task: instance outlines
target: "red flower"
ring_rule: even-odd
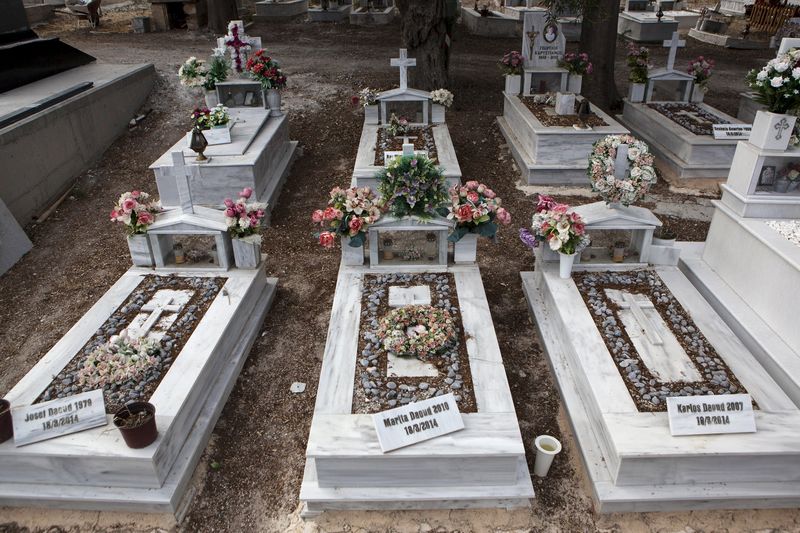
[[[322,232],[319,236],[319,244],[326,248],[332,248],[335,242],[335,237],[333,233],[329,232]]]
[[[468,221],[472,220],[473,216],[473,210],[471,206],[467,204],[464,204],[459,207],[456,213],[459,220],[464,221]]]
[[[353,232],[358,233],[361,229],[363,225],[363,219],[358,217],[354,217],[350,220],[349,225],[349,227]]]

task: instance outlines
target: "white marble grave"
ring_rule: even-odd
[[[327,510],[447,509],[528,506],[534,494],[518,423],[479,270],[475,265],[446,267],[435,270],[450,272],[455,276],[458,303],[464,329],[478,412],[462,414],[466,429],[384,454],[380,447],[371,414],[352,414],[353,378],[356,367],[363,275],[371,270],[366,267],[340,267],[306,456],[306,465],[300,493],[304,516],[312,516]]]
[[[277,280],[266,276],[263,270],[233,270],[213,273],[190,272],[193,277],[223,277],[224,284],[149,400],[156,408],[156,419],[159,435],[154,443],[143,449],[129,449],[111,423],[105,426],[18,448],[10,441],[0,444],[0,506],[39,506],[51,508],[177,513],[188,503],[183,501],[195,467],[248,354],[275,293]],[[6,396],[13,406],[31,405],[49,385],[54,376],[67,364],[152,270],[135,266],[124,274],[75,325],[14,387]],[[158,334],[169,327],[170,317],[187,296],[159,290],[148,309],[134,319],[133,330]],[[177,270],[165,274],[187,275]]]
[[[792,399],[677,267],[656,267],[655,271],[709,342],[757,403],[756,433],[728,435],[706,435],[671,437],[667,412],[646,412],[638,410],[591,314],[572,279],[560,279],[556,264],[544,263],[533,272],[522,272],[523,286],[561,394],[600,512],[672,511],[718,508],[795,507],[800,503],[800,411]],[[646,364],[649,369],[675,378],[691,371],[682,351],[674,352],[664,347],[668,361],[663,361],[664,353],[651,352]],[[646,342],[665,340],[656,325],[643,328],[659,335]],[[645,318],[652,323],[656,317],[651,313]],[[639,324],[627,324],[629,333]]]
[[[252,201],[268,202],[268,210],[274,208],[295,156],[298,142],[289,140],[289,121],[287,115],[269,117],[269,110],[257,108],[228,108],[235,125],[231,130],[232,143],[207,147],[205,154],[210,159],[202,164],[195,161],[195,154],[188,146],[185,138],[181,138],[150,166],[155,175],[161,201],[165,207],[179,206],[179,199],[175,181],[176,175],[185,171],[175,167],[172,152],[181,151],[191,171],[190,183],[194,202],[206,206],[220,206],[225,198],[231,197],[247,186],[253,190]]]
[[[312,22],[340,22],[348,19],[352,6],[348,0],[331,0],[326,9],[318,5],[310,5],[308,9],[308,19]]]
[[[309,10],[308,0],[262,0],[255,3],[255,14],[254,19],[258,21],[280,21],[303,17]]]
[[[394,0],[373,0],[369,2],[365,2],[362,0],[352,0],[352,7],[349,18],[350,24],[362,26],[381,25],[387,25],[392,23],[396,16],[396,9],[394,4]]]
[[[655,12],[647,11],[627,11],[619,13],[617,24],[617,34],[635,42],[646,43],[654,43],[669,39],[671,35],[679,29],[679,21],[665,12],[660,21],[658,19]]]

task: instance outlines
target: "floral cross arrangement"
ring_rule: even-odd
[[[251,78],[261,83],[262,88],[267,90],[272,89],[280,90],[286,87],[287,79],[277,62],[265,53],[267,52],[263,49],[257,51],[254,55],[247,60],[246,68]]]
[[[448,199],[446,180],[440,168],[436,166],[434,162],[423,155],[397,157],[388,166],[377,173],[378,184],[378,190],[384,204],[394,217],[410,216],[414,215],[423,218],[430,218],[436,215],[439,207],[443,205]]]
[[[150,338],[133,338],[129,337],[127,330],[123,330],[117,335],[112,335],[107,342],[95,348],[86,358],[77,373],[77,379],[79,386],[91,389],[101,388],[111,385],[119,385],[131,380],[140,381],[149,369],[157,364],[157,357],[164,354],[162,348],[157,340]]]
[[[251,46],[249,41],[243,40],[240,35],[241,27],[233,21],[228,24],[229,35],[226,36],[224,40],[224,44],[231,49],[231,54],[236,72],[240,73],[243,71],[242,64],[242,52],[247,52],[251,50]]]
[[[369,187],[342,189],[335,186],[329,193],[328,207],[324,210],[315,210],[312,214],[312,221],[324,229],[317,236],[320,245],[327,248],[333,247],[337,235],[349,238],[349,245],[353,247],[361,247],[366,239],[368,226],[380,219],[381,213],[373,193]]]
[[[135,190],[123,193],[119,198],[110,215],[110,221],[124,224],[129,235],[145,234],[149,225],[155,221],[155,214],[161,211],[160,202],[150,200],[150,195],[144,192]]]
[[[457,242],[468,233],[474,233],[489,238],[494,238],[498,229],[496,221],[504,225],[511,224],[511,215],[505,208],[501,207],[501,200],[494,191],[484,184],[471,179],[464,185],[456,185],[449,190],[451,203],[447,208],[447,218],[455,221],[455,229],[447,239],[452,242]]]
[[[639,84],[647,82],[649,68],[651,67],[649,60],[649,49],[643,46],[638,46],[632,42],[628,43],[627,58],[627,64],[630,70],[629,75],[629,81]]]
[[[577,75],[591,75],[593,71],[593,66],[589,59],[589,54],[584,52],[576,53],[571,52],[565,54],[563,58],[558,62],[558,66],[567,70],[570,74]]]
[[[419,359],[427,359],[440,353],[455,344],[456,336],[454,321],[448,310],[427,305],[405,306],[392,310],[379,321],[377,336],[386,351],[398,356],[407,357],[415,357]]]
[[[546,242],[552,250],[567,255],[579,253],[589,245],[591,241],[585,230],[585,224],[579,214],[574,211],[570,212],[570,205],[557,203],[549,196],[540,194],[538,200],[536,211],[532,219],[532,229],[528,230],[524,228],[520,229],[520,238],[525,245],[533,249],[537,247],[540,242]]]
[[[433,103],[441,105],[448,108],[452,106],[454,99],[454,95],[449,90],[445,89],[438,89],[431,92],[431,99]]]
[[[245,187],[239,194],[239,198],[235,201],[229,198],[224,199],[224,204],[225,208],[224,213],[226,224],[231,237],[257,244],[261,244],[261,223],[265,216],[267,204],[263,203],[253,202],[248,203],[248,199],[251,197],[253,192],[251,188]]]
[[[503,56],[499,62],[499,66],[505,75],[520,75],[522,72],[524,59],[521,53],[517,51],[510,51]]]
[[[800,108],[800,50],[794,48],[770,60],[760,71],[752,70],[746,75],[746,80],[751,88],[756,94],[755,100],[767,106],[770,112],[782,114],[788,114]]]
[[[714,60],[703,56],[699,56],[691,61],[687,70],[687,72],[695,77],[695,85],[699,86],[703,92],[707,92],[708,89],[707,84],[712,74],[715,64]]]
[[[594,191],[599,193],[607,203],[620,203],[627,206],[633,203],[645,195],[651,186],[656,180],[656,174],[653,167],[654,157],[645,143],[628,134],[606,136],[595,143],[589,157],[589,166],[587,171]],[[629,169],[624,178],[617,178],[614,173],[618,146],[625,144],[629,147],[627,156]]]
[[[392,113],[390,117],[389,123],[387,127],[387,132],[392,136],[399,136],[406,135],[410,129],[410,125],[408,119],[404,117],[400,117],[398,118],[396,114]]]

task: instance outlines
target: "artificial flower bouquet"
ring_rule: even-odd
[[[629,75],[629,82],[642,84],[647,82],[649,67],[650,69],[649,54],[649,49],[643,46],[638,46],[631,42],[627,48],[627,64],[630,70]]]
[[[362,89],[354,99],[354,103],[360,105],[361,107],[365,107],[376,104],[377,100],[378,92],[372,89],[367,87],[367,88]]]
[[[77,382],[80,387],[86,387],[90,389],[103,388],[109,385],[120,385],[130,380],[140,381],[152,367],[158,364],[156,357],[163,355],[163,351],[159,341],[148,337],[140,338],[133,338],[129,336],[127,330],[123,330],[117,335],[112,335],[107,342],[93,349],[77,372]]]
[[[260,234],[262,221],[265,217],[267,205],[264,203],[252,202],[247,203],[253,192],[251,188],[245,187],[239,194],[238,200],[233,200],[227,197],[224,201],[225,210],[224,211],[225,221],[229,232],[232,238],[246,240],[246,241],[260,244],[261,240]]]
[[[213,108],[209,110],[208,117],[208,123],[211,127],[222,126],[227,125],[230,121],[230,116],[228,110],[228,108],[221,104],[219,104]]]
[[[503,56],[499,62],[499,66],[505,75],[518,75],[522,74],[524,59],[521,53],[517,51],[510,51]]]
[[[155,221],[155,214],[161,211],[161,207],[159,202],[150,199],[150,195],[144,192],[134,190],[132,191],[123,193],[119,198],[110,215],[110,221],[125,224],[128,235],[134,235],[145,234],[149,225]]]
[[[391,311],[379,321],[377,336],[384,350],[398,356],[413,357],[424,360],[436,355],[455,344],[456,332],[453,318],[448,310],[428,305],[413,305],[399,308]]]
[[[430,218],[437,215],[439,208],[449,200],[446,181],[441,169],[430,159],[422,155],[398,157],[391,162],[389,166],[383,169],[377,174],[379,194],[383,203],[392,215],[399,218],[412,215],[424,218]]]
[[[392,136],[400,136],[405,135],[409,132],[410,128],[410,124],[407,118],[403,117],[398,117],[393,112],[390,117],[389,123],[387,127],[387,132]]]
[[[349,245],[353,247],[362,247],[366,239],[369,225],[377,221],[382,216],[374,194],[369,187],[343,189],[336,187],[329,192],[328,208],[321,210],[317,210],[312,213],[312,221],[323,229],[317,236],[320,245],[327,248],[333,247],[337,235],[344,237],[349,237]]]
[[[268,55],[265,50],[261,49],[248,59],[246,63],[246,69],[251,78],[261,83],[263,89],[267,90],[272,89],[280,90],[286,87],[287,79],[283,73],[278,63]]]
[[[564,55],[562,59],[558,61],[558,66],[567,70],[570,74],[583,76],[592,74],[593,70],[593,66],[589,59],[589,55],[585,52],[577,53],[569,52]]]
[[[707,90],[707,84],[712,74],[715,64],[714,60],[703,56],[699,56],[691,61],[687,69],[687,73],[695,77],[695,85],[699,86],[705,93]]]
[[[656,180],[656,173],[653,167],[654,157],[646,143],[628,134],[606,136],[595,143],[589,157],[588,175],[592,185],[592,189],[600,194],[607,203],[620,203],[626,206],[635,202],[646,194],[650,187]],[[629,169],[624,178],[618,178],[614,175],[618,147],[625,143],[628,147],[627,157]]]
[[[448,238],[451,242],[457,242],[468,233],[474,233],[489,238],[494,238],[498,228],[496,222],[507,226],[511,221],[511,215],[505,208],[501,207],[501,200],[492,189],[477,181],[472,180],[463,185],[458,185],[451,188],[449,192],[451,202],[447,209],[447,218],[455,221],[455,229]]]
[[[179,68],[178,73],[181,85],[188,87],[202,87],[206,82],[206,77],[208,73],[208,68],[205,61],[201,60],[194,56],[190,56]]]
[[[765,105],[771,113],[788,114],[800,109],[800,50],[793,48],[771,60],[760,70],[751,70],[746,76],[746,80],[751,88],[756,94],[755,100]]]
[[[569,205],[555,202],[551,197],[544,195],[539,195],[538,205],[532,219],[532,230],[520,229],[520,237],[524,244],[532,248],[537,247],[540,242],[547,243],[550,249],[564,255],[572,255],[580,252],[590,244],[590,239],[585,230],[584,222],[578,213],[571,211]]]
[[[451,107],[453,103],[454,99],[454,95],[449,90],[445,89],[438,89],[431,92],[431,99],[433,103],[441,105],[447,108]]]

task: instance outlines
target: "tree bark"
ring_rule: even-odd
[[[239,15],[236,0],[207,0],[208,22],[208,28],[215,33],[223,35],[227,33],[227,29],[228,23],[232,20],[239,20]]]
[[[595,104],[607,111],[619,106],[620,99],[615,82],[615,58],[617,39],[617,20],[619,12],[619,5],[618,0],[597,0],[593,2],[586,2],[583,9],[583,17],[580,44],[580,51],[587,51],[593,64],[593,74],[584,78],[582,94]]]
[[[448,30],[451,25],[448,18],[446,0],[397,0],[396,4],[400,12],[402,41],[408,50],[408,56],[416,59],[416,67],[409,69],[410,86],[422,90],[432,90],[447,87],[448,79],[449,48],[448,43]]]

